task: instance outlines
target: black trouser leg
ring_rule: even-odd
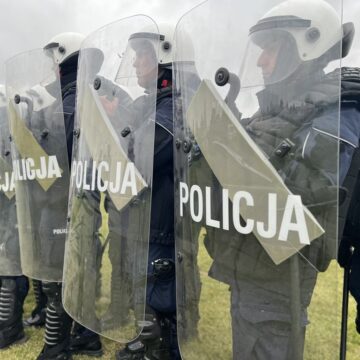
[[[33,279],[32,282],[35,298],[36,305],[34,309],[33,309],[30,317],[24,321],[24,325],[27,326],[42,326],[45,324],[46,312],[47,297],[44,292],[42,286],[42,282],[38,280]]]
[[[51,347],[58,346],[62,349],[67,349],[69,346],[72,321],[70,317],[65,311],[62,304],[61,291],[62,288],[61,283],[51,283],[43,282],[43,290],[48,299],[48,302],[46,312],[45,335],[45,344]]]
[[[28,292],[28,282],[27,278],[23,276],[17,277],[1,277],[0,300],[0,348],[4,348],[21,339],[24,338],[23,324],[22,320],[24,300]]]

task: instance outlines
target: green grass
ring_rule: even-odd
[[[212,262],[200,240],[198,263],[202,286],[201,291],[199,331],[199,339],[191,342],[184,348],[187,359],[197,359],[202,360],[213,359],[231,360],[231,319],[229,313],[229,301],[230,293],[227,286],[206,276]],[[326,360],[339,359],[339,347],[342,293],[342,280],[343,272],[334,261],[326,272],[319,274],[316,286],[308,312],[310,323],[307,327],[304,360]],[[360,335],[355,331],[354,321],[356,313],[355,303],[351,297],[349,309],[347,360],[360,360]]]
[[[27,342],[23,344],[16,345],[9,348],[0,352],[0,360],[33,360],[37,357],[43,347],[43,343],[44,329],[25,328],[25,332],[28,338]],[[118,343],[106,339],[102,339],[104,350],[104,355],[101,359],[114,359],[115,355],[115,351],[121,347]],[[24,312],[25,312],[24,317],[25,318],[30,315],[31,311],[34,306],[34,297],[32,291],[31,291],[28,296],[25,303]],[[74,356],[74,360],[94,359],[93,357],[85,356]]]
[[[210,359],[231,359],[231,319],[229,313],[229,299],[230,293],[227,286],[208,277],[207,272],[211,264],[211,260],[200,240],[199,263],[202,285],[199,328],[200,338],[205,340],[196,341],[190,345],[191,349],[186,348],[187,359],[205,360]],[[319,275],[309,311],[310,324],[307,328],[306,341],[305,360],[330,360],[339,358],[339,344],[342,291],[342,270],[333,262],[327,271]],[[26,333],[29,339],[26,343],[14,346],[6,350],[0,352],[0,360],[20,360],[35,359],[40,352],[43,345],[43,329],[26,329]],[[351,297],[349,309],[348,336],[348,345],[347,360],[360,360],[360,337],[357,333],[354,326],[355,310],[355,303]],[[121,347],[119,343],[102,338],[104,349],[104,355],[101,359],[114,359],[115,351]],[[106,251],[104,255],[102,286],[109,286],[111,265]],[[25,302],[25,317],[29,316],[34,304],[34,298],[31,291]],[[103,235],[107,235],[108,229],[104,220]],[[86,356],[74,356],[74,360],[91,358]],[[198,349],[195,358],[193,349]]]

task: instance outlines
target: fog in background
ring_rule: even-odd
[[[1,9],[0,16],[0,82],[4,80],[4,62],[12,56],[20,52],[44,46],[51,37],[61,32],[71,31],[80,32],[85,35],[108,23],[124,17],[140,13],[152,16],[156,22],[172,21],[176,22],[179,17],[191,8],[199,4],[202,0],[75,0],[19,0],[15,1],[7,0],[0,0]],[[360,27],[360,0],[343,0],[344,4],[343,22],[350,21],[356,22],[356,26]],[[359,29],[355,39],[353,48],[348,58],[343,61],[344,65],[360,66],[359,60],[360,52],[360,29]],[[271,0],[258,0],[254,1],[234,0],[237,4],[243,3],[246,8],[245,13],[252,13],[257,16],[260,8],[265,4],[271,8]],[[243,14],[242,11],[239,15],[239,21],[243,21]],[[338,0],[328,0],[334,3]]]
[[[68,31],[79,32],[86,35],[100,27],[118,19],[140,13],[150,16],[157,22],[171,21],[176,22],[181,15],[202,1],[198,0],[104,0],[20,0],[13,1],[9,0],[0,0],[0,81],[4,81],[4,62],[9,58],[21,52],[44,46],[51,38],[59,33]]]
[[[355,36],[352,48],[349,55],[342,61],[342,65],[347,66],[353,66],[360,67],[360,1],[356,0],[343,0],[343,23],[349,22],[353,22],[355,26]]]

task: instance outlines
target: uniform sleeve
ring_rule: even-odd
[[[154,171],[160,171],[168,164],[172,164],[173,160],[173,124],[172,101],[171,97],[162,100],[161,106],[158,106],[156,117],[155,135],[154,158]]]
[[[340,185],[344,180],[347,172],[350,166],[352,157],[355,149],[358,145],[359,128],[356,126],[357,114],[351,111],[341,111],[341,123],[339,125],[339,118],[338,109],[334,107],[312,120],[310,125],[306,124],[298,131],[294,135],[293,139],[296,145],[295,158],[290,161],[284,169],[283,178],[291,191],[302,196],[304,203],[308,205],[313,205],[330,202],[337,198],[338,174]],[[340,166],[338,167],[338,158]]]
[[[341,110],[340,131],[340,136],[341,140],[340,143],[339,166],[339,181],[340,185],[342,185],[349,169],[351,164],[352,158],[356,149],[359,145],[360,131],[360,112],[355,108],[344,108]]]
[[[342,185],[350,167],[353,154],[359,143],[360,131],[360,114],[356,108],[346,108],[341,110],[340,125],[337,119],[339,113],[335,110],[331,113],[322,116],[314,120],[313,124],[308,137],[304,143],[303,152],[303,158],[311,163],[311,165],[325,172],[332,180],[334,184],[337,184],[337,164],[334,158],[339,146],[339,185]]]
[[[63,98],[63,107],[64,121],[66,138],[69,164],[71,163],[72,155],[73,135],[75,116],[75,99],[76,97],[74,92]]]

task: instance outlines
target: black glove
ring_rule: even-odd
[[[337,260],[340,266],[344,268],[349,267],[350,268],[353,251],[353,245],[351,239],[347,237],[343,237],[340,243]]]

